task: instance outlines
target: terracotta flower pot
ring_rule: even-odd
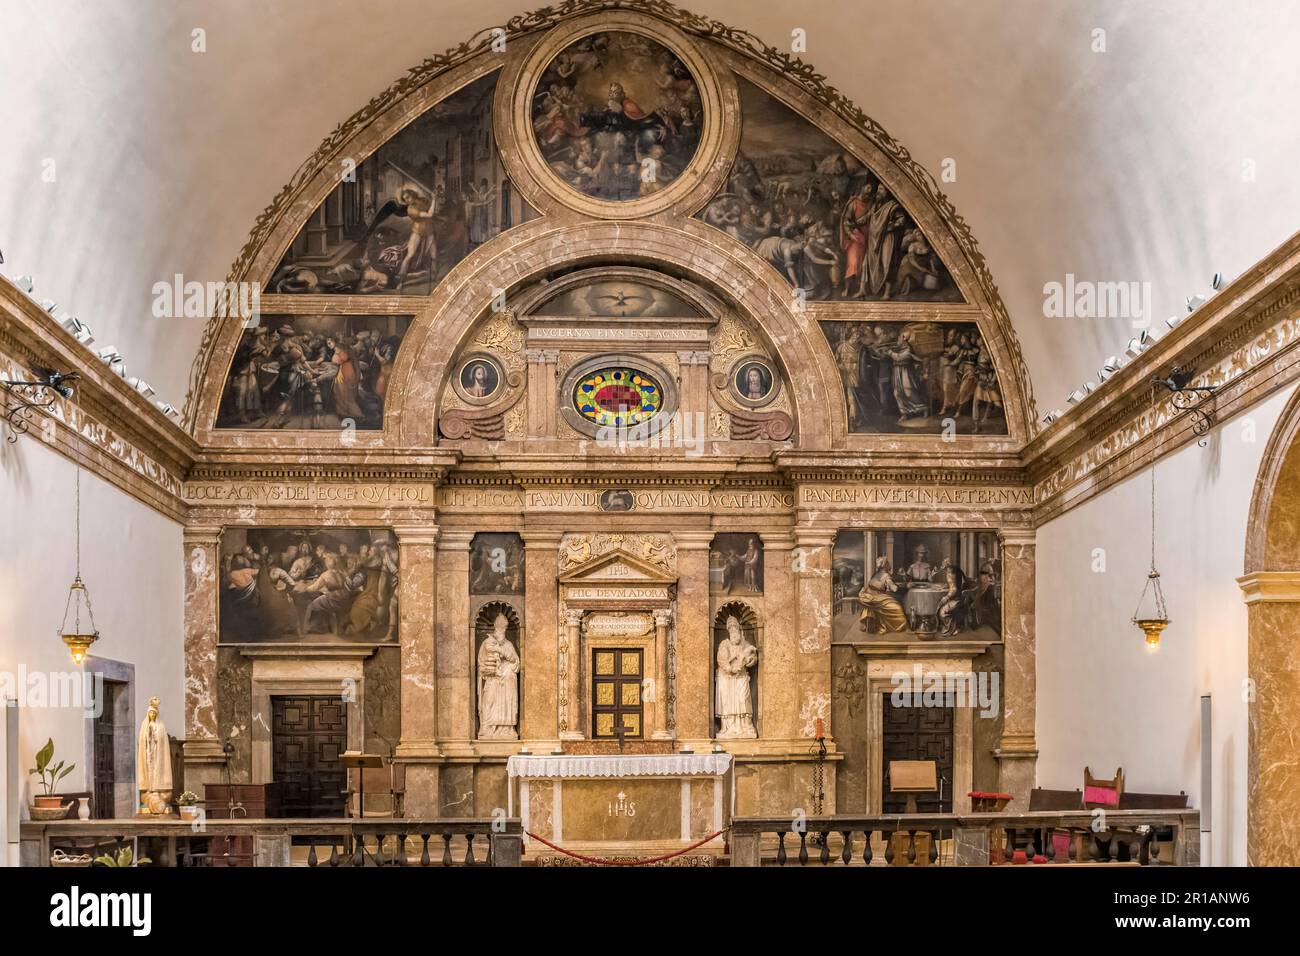
[[[60,809],[63,805],[63,797],[56,795],[48,796],[35,796],[33,805],[40,809]]]

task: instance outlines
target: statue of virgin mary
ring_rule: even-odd
[[[141,725],[138,736],[136,770],[141,812],[153,815],[166,815],[170,810],[169,803],[173,790],[170,744],[166,728],[159,715],[160,699],[155,696],[150,699],[147,714]]]

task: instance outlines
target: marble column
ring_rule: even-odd
[[[472,627],[469,617],[469,564],[473,530],[443,528],[438,542],[436,586],[438,612],[436,622],[437,733],[444,754],[471,751],[474,732],[470,691]]]
[[[703,741],[713,737],[713,710],[710,692],[713,654],[710,613],[709,578],[709,551],[714,535],[712,531],[674,531],[673,535],[679,576],[676,601],[677,669],[675,711],[677,736],[685,741]]]
[[[759,734],[763,738],[792,739],[799,736],[799,702],[796,662],[799,652],[798,606],[795,599],[794,538],[789,532],[763,533],[764,562],[763,575],[765,617],[760,650],[759,708],[760,712]]]
[[[399,549],[398,596],[398,639],[400,647],[400,691],[401,729],[395,757],[406,764],[406,811],[411,817],[435,816],[438,783],[437,706],[435,622],[437,618],[436,579],[436,545],[439,530],[431,525],[394,527]]]
[[[683,435],[693,440],[699,440],[708,434],[706,421],[708,409],[708,379],[711,353],[706,351],[679,350],[677,354],[681,371],[681,384],[679,404],[679,412],[683,420]]]
[[[673,735],[673,722],[669,706],[676,702],[670,699],[669,688],[669,631],[671,615],[667,610],[653,611],[656,639],[656,671],[653,689],[653,738],[658,739],[671,739]]]
[[[1300,866],[1300,759],[1295,742],[1296,727],[1300,725],[1300,641],[1300,571],[1254,572],[1238,579],[1248,607],[1248,671],[1249,675],[1247,783],[1247,863],[1252,866]]]
[[[217,717],[218,680],[217,675],[219,559],[220,527],[186,527],[183,533],[183,558],[185,566],[184,625],[185,668],[185,741],[183,747],[186,787],[200,794],[204,783],[221,781],[225,760]]]
[[[825,732],[830,732],[831,651],[833,606],[833,585],[831,573],[832,549],[835,537],[834,530],[818,528],[795,528],[795,548],[792,559],[796,589],[797,621],[797,653],[795,659],[795,670],[798,676],[798,709],[794,736],[813,738],[817,717],[822,719]],[[828,786],[828,800],[833,793],[833,787]]]
[[[1013,797],[1008,809],[1023,811],[1027,809],[1029,794],[1035,784],[1037,750],[1035,736],[1036,704],[1035,559],[1035,538],[1032,528],[1002,531],[1002,630],[1004,645],[1004,670],[1002,684],[1003,734],[995,754],[999,762],[999,789]]]
[[[580,681],[583,668],[581,635],[584,612],[581,608],[568,608],[564,614],[564,632],[557,648],[556,675],[561,692],[557,701],[557,721],[561,739],[583,740],[586,716],[580,703],[582,699]]]
[[[525,530],[522,534],[525,546],[525,573],[527,633],[525,637],[522,658],[524,697],[521,710],[521,739],[528,741],[558,740],[561,730],[572,731],[577,724],[579,700],[571,700],[567,688],[568,674],[564,675],[563,684],[559,672],[559,642],[561,638],[558,601],[559,545],[563,532],[556,530]],[[562,695],[559,690],[562,685],[566,688]],[[561,712],[564,724],[561,729]]]

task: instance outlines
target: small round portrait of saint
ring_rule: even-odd
[[[486,356],[478,355],[466,359],[461,366],[455,380],[456,390],[461,398],[471,404],[487,404],[496,397],[501,387],[502,377],[501,368],[495,360]]]
[[[772,368],[766,361],[755,357],[748,357],[735,364],[731,382],[733,395],[744,404],[750,407],[757,407],[769,403],[775,396],[780,383]]]

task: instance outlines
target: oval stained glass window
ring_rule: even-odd
[[[585,376],[576,383],[573,398],[574,407],[583,418],[600,426],[630,427],[646,422],[659,412],[663,403],[663,391],[658,382],[644,371],[626,367],[609,367],[597,370]]]

